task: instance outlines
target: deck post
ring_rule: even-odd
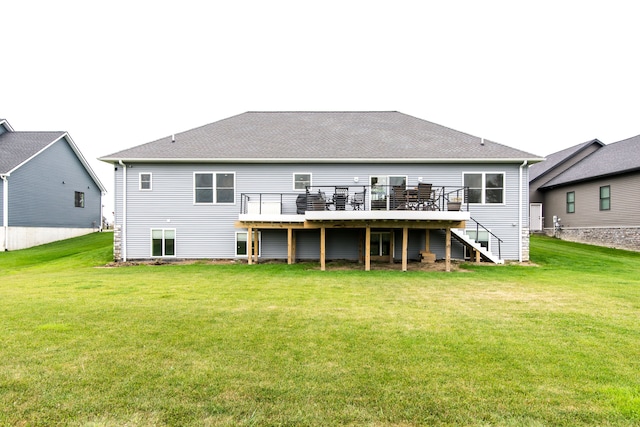
[[[324,226],[320,228],[320,263],[321,271],[325,271],[326,269],[325,257],[326,253],[326,229]]]
[[[248,226],[247,231],[247,252],[248,264],[251,265],[253,261],[253,246],[252,248],[253,242],[253,228]]]
[[[390,242],[389,259],[389,263],[393,264],[394,260],[394,256],[395,238],[395,231],[394,229],[390,229]]]
[[[288,255],[287,260],[289,265],[293,264],[293,230],[290,226],[287,230],[287,243]]]
[[[425,250],[427,253],[430,252],[430,231],[431,230],[427,229],[425,231]]]
[[[402,251],[402,271],[407,271],[407,267],[408,247],[408,227],[403,227]]]
[[[253,233],[251,237],[253,239],[253,243],[252,245],[253,251],[252,255],[254,259],[255,264],[258,264],[258,255],[259,242],[258,244],[259,228],[258,230],[257,228],[253,230]]]
[[[367,225],[365,229],[365,271],[370,271],[371,267],[371,256],[370,252],[371,244],[371,230],[370,226]]]
[[[445,271],[450,273],[451,269],[451,228],[447,226],[446,230],[445,243]]]

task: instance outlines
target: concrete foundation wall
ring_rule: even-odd
[[[55,241],[62,240],[88,234],[99,230],[96,228],[58,228],[36,227],[9,227],[6,230],[7,236],[6,241],[7,243],[5,248],[5,229],[0,229],[0,250],[16,250],[23,249],[48,243]]]
[[[640,227],[594,227],[590,228],[584,227],[565,227],[556,231],[552,228],[547,228],[544,230],[547,235],[569,241],[628,250],[640,251]]]

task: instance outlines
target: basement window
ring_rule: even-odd
[[[236,256],[241,257],[248,257],[248,232],[236,232]],[[261,239],[261,232],[258,232],[257,241],[257,253],[260,257]]]
[[[175,243],[176,229],[151,229],[151,247],[152,257],[171,257],[175,256]]]

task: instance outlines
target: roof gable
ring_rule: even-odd
[[[604,146],[579,162],[541,187],[546,189],[566,184],[635,171],[640,170],[640,135]]]
[[[541,160],[538,156],[397,112],[248,112],[177,134],[175,138],[167,137],[103,157],[103,161],[115,162],[119,160],[140,161],[216,161],[241,162],[309,161],[328,162],[451,160]]]
[[[91,177],[101,191],[105,193],[106,189],[71,138],[68,133],[62,131],[46,132],[18,132],[12,131],[0,134],[0,174],[4,175],[8,175],[58,141],[64,139]]]
[[[21,165],[64,136],[66,132],[7,132],[0,135],[0,173],[5,174],[9,174]]]
[[[545,175],[552,170],[574,158],[575,156],[593,146],[600,147],[605,145],[597,139],[593,139],[546,156],[544,161],[533,165],[530,167],[529,176],[529,180],[533,181]]]

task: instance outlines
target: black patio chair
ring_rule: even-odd
[[[346,205],[348,197],[348,187],[336,187],[335,192],[333,196],[333,201],[336,210],[345,210]]]
[[[362,192],[358,192],[354,193],[350,201],[350,205],[351,205],[353,210],[362,210],[364,206],[365,197],[365,193],[364,191]]]

